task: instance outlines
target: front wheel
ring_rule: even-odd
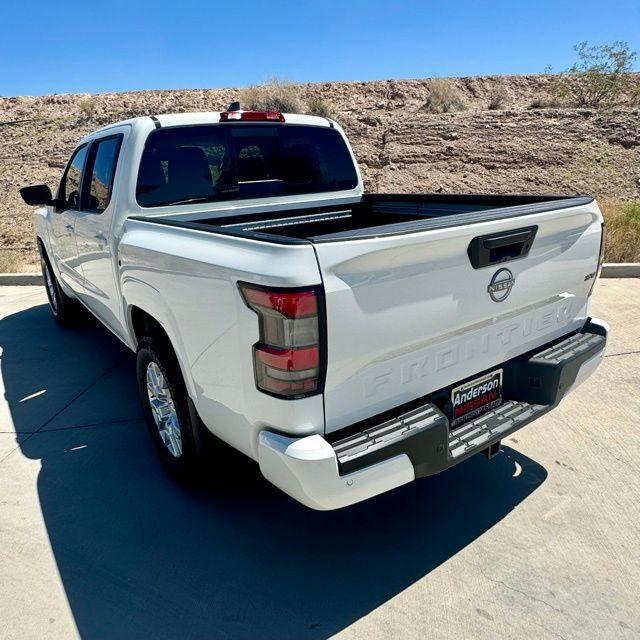
[[[137,349],[137,374],[140,397],[146,422],[157,451],[168,470],[180,480],[192,479],[200,470],[202,457],[196,445],[196,431],[199,427],[192,418],[189,409],[187,391],[176,356],[167,341],[161,338],[145,337],[140,342]]]
[[[49,260],[44,254],[43,250],[40,246],[40,252],[41,268],[50,309],[52,314],[57,322],[64,326],[76,324],[81,316],[83,311],[78,301],[65,294],[53,272]]]

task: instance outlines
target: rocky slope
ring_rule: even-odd
[[[328,83],[304,85],[300,88],[303,102],[321,96],[348,132],[363,172],[368,191],[530,192],[590,193],[608,200],[640,200],[640,108],[625,107],[606,111],[566,108],[531,108],[532,103],[547,101],[552,75],[459,78],[455,81],[464,98],[466,109],[457,113],[431,114],[422,110],[428,91],[428,80],[385,81],[354,83]],[[89,96],[85,94],[0,98],[0,258],[11,251],[23,269],[36,264],[29,209],[20,201],[18,187],[39,181],[55,186],[75,141],[84,134],[104,124],[133,116],[167,112],[221,110],[239,95],[237,89],[128,92]],[[498,90],[505,95],[503,109],[489,109],[489,102]]]

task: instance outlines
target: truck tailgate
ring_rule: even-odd
[[[525,216],[412,233],[342,241],[315,242],[315,248],[326,292],[327,332],[327,370],[325,388],[326,431],[331,432],[441,389],[542,345],[580,327],[587,316],[588,298],[597,268],[601,234],[601,216],[594,202],[573,208],[541,212]],[[535,236],[526,257],[499,262],[501,253],[494,254],[489,264],[474,269],[468,250],[474,238],[487,235],[507,236],[523,227],[534,228]]]

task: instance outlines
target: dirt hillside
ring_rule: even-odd
[[[528,192],[589,193],[604,199],[621,201],[640,200],[640,108],[622,107],[604,111],[569,108],[531,108],[547,102],[552,75],[473,77],[455,79],[467,109],[455,113],[431,114],[422,109],[428,93],[428,80],[385,81],[354,83],[329,83],[302,85],[302,102],[319,96],[330,105],[332,115],[346,128],[363,172],[368,191]],[[126,92],[96,95],[78,94],[0,98],[0,254],[12,253],[17,259],[18,268],[29,268],[36,264],[29,208],[21,202],[18,187],[44,181],[54,188],[76,140],[101,125],[134,116],[171,112],[219,110],[238,97],[237,89]],[[489,109],[489,105],[497,91],[505,96],[500,109]]]

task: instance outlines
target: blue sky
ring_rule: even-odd
[[[242,0],[206,2],[183,0],[174,3],[123,1],[108,2],[35,0],[31,2],[4,0],[0,9],[0,95],[12,95],[170,88],[200,88],[250,85],[272,75],[296,81],[358,80],[541,72],[547,64],[562,70],[574,60],[572,45],[585,39],[596,45],[625,39],[633,49],[640,50],[640,0],[605,0],[416,1],[392,2],[355,0],[303,2]]]

